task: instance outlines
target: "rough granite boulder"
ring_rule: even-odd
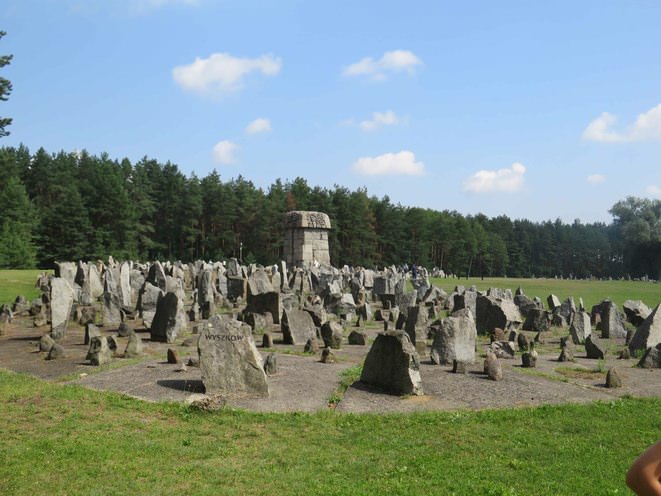
[[[472,312],[467,307],[458,311],[454,312],[452,316],[442,320],[439,326],[435,326],[430,357],[433,363],[441,365],[451,364],[455,360],[465,363],[473,363],[475,359],[475,348],[477,337],[477,332]]]
[[[158,300],[155,315],[150,328],[151,340],[160,342],[173,343],[177,337],[186,327],[186,318],[184,310],[183,301],[178,298],[175,293],[168,292]]]
[[[66,334],[67,327],[74,299],[74,292],[70,283],[65,278],[53,277],[50,282],[51,335],[52,338],[56,340],[62,339]],[[75,271],[75,264],[73,264],[74,269]]]
[[[591,330],[590,315],[584,311],[578,311],[573,316],[569,330],[573,343],[577,345],[584,344],[587,337],[591,335]]]
[[[214,315],[208,322],[209,326],[201,332],[198,344],[199,364],[203,383],[207,394],[220,394],[228,396],[244,396],[269,397],[269,391],[267,378],[263,365],[262,358],[255,345],[250,327],[236,320]]]
[[[419,357],[407,333],[400,331],[389,331],[378,334],[365,360],[360,380],[367,384],[381,388],[390,393],[400,395],[424,395],[419,368]]]
[[[310,337],[316,337],[316,328],[312,318],[308,312],[296,309],[283,310],[283,316],[281,324],[283,339],[285,344],[304,345]]]
[[[511,299],[501,299],[479,295],[476,302],[476,312],[475,321],[478,334],[487,335],[496,328],[506,329],[504,330],[516,329],[521,325],[522,321],[521,315],[517,307]]]
[[[623,304],[623,308],[627,321],[637,327],[641,325],[651,312],[650,308],[641,301],[639,300],[626,300]]]
[[[632,353],[636,350],[644,350],[657,346],[661,341],[661,312],[659,311],[661,304],[658,304],[649,314],[645,320],[638,326],[629,343],[629,349]]]

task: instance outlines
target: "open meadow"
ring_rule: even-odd
[[[460,409],[406,413],[347,413],[331,408],[309,413],[261,413],[235,408],[207,411],[175,401],[150,402],[109,391],[99,391],[66,382],[80,374],[49,381],[10,371],[0,362],[0,461],[0,495],[191,494],[197,495],[290,494],[361,495],[365,494],[520,495],[631,494],[624,484],[626,470],[636,456],[659,438],[661,427],[661,398],[629,396],[582,404],[550,404],[512,408]],[[634,281],[578,281],[547,279],[483,279],[435,279],[433,283],[449,292],[457,285],[522,289],[530,296],[583,297],[587,308],[607,297],[620,304],[627,299],[640,299],[650,306],[659,304],[661,285]],[[17,294],[36,297],[34,282],[40,271],[0,271],[0,302],[11,302]],[[358,366],[338,372],[338,399],[357,377]],[[537,371],[537,378],[559,386],[569,379],[555,375],[556,363]],[[525,371],[517,367],[510,372],[511,385],[524,384]],[[600,394],[599,387],[579,385],[571,386]],[[391,401],[411,403],[412,399],[405,396]],[[114,363],[128,370],[134,362]],[[578,368],[565,368],[563,372],[576,375]],[[316,361],[309,370],[319,375]],[[307,360],[305,356],[292,355],[291,359]]]

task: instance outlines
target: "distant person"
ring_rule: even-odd
[[[411,268],[412,278],[415,281],[417,278],[417,269],[416,264],[412,264]]]
[[[634,461],[626,475],[626,484],[639,496],[661,496],[661,439],[648,448]]]

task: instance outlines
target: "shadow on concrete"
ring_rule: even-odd
[[[183,379],[181,380],[172,379],[168,380],[160,380],[156,382],[160,386],[181,391],[189,392],[194,393],[204,393],[205,389],[203,384],[201,380],[189,380]]]

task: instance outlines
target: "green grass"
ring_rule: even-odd
[[[14,270],[4,269],[0,271],[0,304],[9,303],[13,303],[17,295],[24,295],[29,301],[39,296],[39,290],[35,286],[37,276],[43,272],[37,269],[31,270]]]
[[[362,373],[363,364],[343,370],[340,374],[340,381],[338,387],[328,400],[329,407],[334,408],[337,406],[342,399],[347,389],[355,382],[359,380]]]
[[[0,370],[0,494],[14,495],[191,494],[199,495],[324,494],[368,495],[372,494],[523,495],[628,494],[623,479],[629,464],[643,449],[658,439],[661,422],[661,399],[624,399],[601,403],[498,410],[379,415],[339,414],[331,410],[316,414],[267,414],[228,410],[207,413],[175,404],[151,404],[113,393],[93,391],[78,386],[54,384]],[[625,434],[612,426],[628,426]]]
[[[661,284],[657,283],[637,281],[602,281],[546,279],[490,278],[448,279],[432,278],[430,282],[450,293],[456,285],[462,285],[468,288],[474,284],[478,290],[485,290],[491,287],[510,289],[514,292],[518,287],[522,288],[525,294],[531,297],[537,296],[541,298],[545,305],[547,296],[554,293],[562,301],[571,295],[577,305],[579,297],[583,298],[586,309],[590,312],[591,306],[607,298],[617,304],[620,309],[623,302],[629,299],[642,301],[651,308],[661,303]]]

